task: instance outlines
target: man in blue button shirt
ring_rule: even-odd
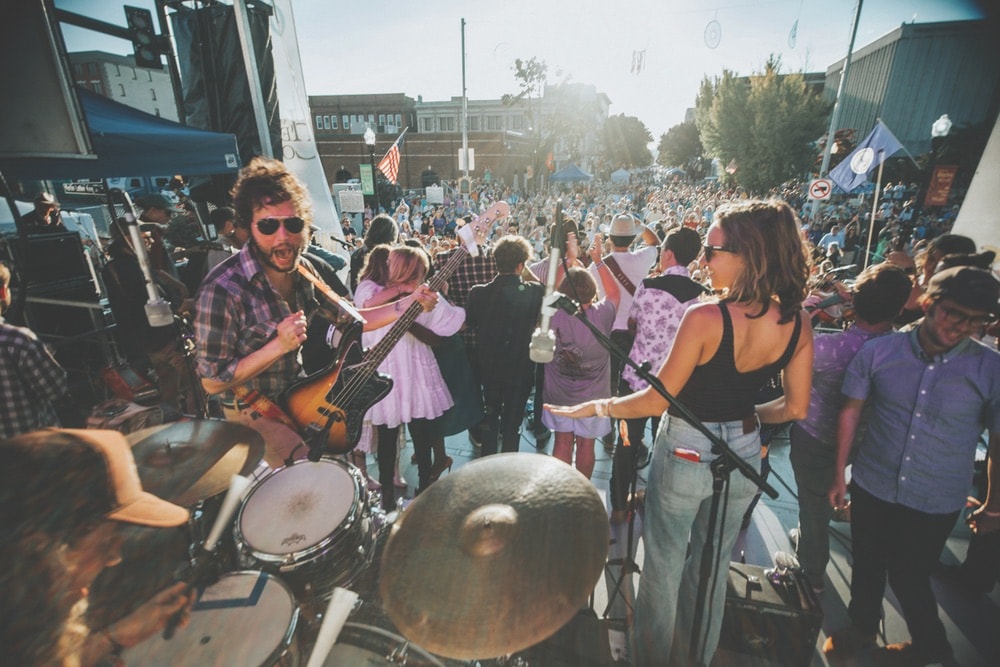
[[[853,567],[849,616],[853,625],[828,637],[823,652],[841,658],[874,646],[887,577],[900,604],[912,640],[879,648],[876,655],[883,664],[922,665],[950,659],[951,651],[930,584],[930,574],[961,511],[971,485],[976,444],[983,430],[990,431],[990,483],[986,502],[972,517],[973,531],[989,532],[1000,529],[1000,490],[994,477],[1000,449],[1000,355],[969,337],[1000,315],[1000,282],[988,271],[971,267],[956,267],[935,274],[920,302],[926,317],[914,331],[881,337],[866,343],[848,366],[842,389],[847,399],[839,417],[837,470],[843,470],[848,461],[863,408],[868,403],[867,431],[855,449],[851,487]],[[837,475],[829,493],[834,508],[843,506],[847,489],[842,475]]]

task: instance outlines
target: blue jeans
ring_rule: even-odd
[[[836,445],[827,444],[814,437],[797,424],[793,424],[790,433],[790,461],[793,469],[799,497],[799,539],[797,553],[802,568],[813,584],[821,583],[830,558],[829,523],[834,511],[828,499],[828,492],[833,480],[836,469]]]
[[[647,485],[644,537],[645,554],[638,590],[632,642],[634,663],[638,667],[689,664],[688,656],[698,584],[701,554],[706,541],[712,490],[711,462],[716,458],[711,451],[711,442],[691,425],[679,418],[664,415],[657,437]],[[714,540],[721,556],[712,580],[701,627],[705,637],[704,663],[709,664],[718,644],[726,592],[726,579],[731,553],[740,528],[741,518],[753,497],[757,487],[736,470],[729,475],[728,502],[722,497],[717,527],[722,533]],[[760,464],[760,441],[757,429],[745,434],[742,421],[706,423],[707,428],[726,442],[735,453],[756,470]],[[699,451],[701,462],[688,461],[673,454],[676,446]],[[686,557],[690,537],[691,558]]]

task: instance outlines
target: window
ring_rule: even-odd
[[[319,130],[322,129],[323,125],[323,117],[319,115],[315,115],[315,129]]]
[[[350,127],[349,119],[348,115],[344,114],[343,116],[342,114],[342,127],[347,131]]]
[[[520,114],[516,114],[509,117],[509,121],[510,129],[515,130],[522,130],[524,126],[524,116]]]
[[[336,130],[338,129],[338,118],[336,115],[332,115],[328,118],[330,118],[330,125],[331,129]]]
[[[385,114],[379,114],[378,119],[378,124],[384,126],[385,124],[386,118]]]
[[[476,116],[471,116],[467,118],[468,122],[468,130],[474,132],[480,131],[480,117]]]
[[[395,114],[395,124],[397,128],[402,126],[401,114]]]
[[[97,68],[96,63],[87,63],[87,69],[88,73],[92,76],[96,76],[97,74]]]
[[[119,77],[121,76],[121,72],[120,65],[116,64],[115,63],[115,68],[116,76]]]
[[[485,129],[495,131],[504,129],[503,116],[497,115],[489,115],[485,117]]]
[[[368,121],[371,125],[375,123],[375,116],[373,113],[369,113],[368,116]]]
[[[330,116],[324,114],[323,119],[323,129],[325,130],[329,130],[330,128]]]
[[[421,119],[421,131],[426,132],[434,132],[433,118],[426,117]]]
[[[151,96],[151,100],[153,101],[157,101],[156,90],[152,88],[150,90]]]
[[[440,131],[445,132],[451,132],[455,131],[455,117],[442,117],[438,119],[439,121],[439,125]]]
[[[159,108],[155,108],[154,111],[155,112],[155,116],[160,117],[160,110]]]
[[[126,96],[124,85],[122,84],[118,84],[119,91],[119,95],[122,97]]]

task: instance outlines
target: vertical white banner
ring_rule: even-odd
[[[277,92],[281,119],[282,141],[282,155],[278,156],[308,188],[314,208],[314,224],[323,231],[316,236],[329,250],[345,255],[342,245],[327,240],[327,235],[343,240],[343,232],[315,141],[303,75],[291,0],[273,0],[273,14],[271,18],[271,31]]]

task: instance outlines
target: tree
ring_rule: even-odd
[[[648,144],[652,139],[652,135],[644,124],[637,117],[621,114],[607,118],[601,133],[601,141],[604,148],[605,158],[609,164],[616,166],[623,166],[635,168],[649,166],[652,162],[652,156],[648,148]]]
[[[532,99],[541,97],[547,80],[548,67],[545,61],[533,57],[527,60],[515,59],[512,69],[515,79],[518,83],[519,92],[515,94],[504,94],[501,99],[502,103],[506,106],[512,106],[526,100],[531,118],[534,124]]]
[[[704,151],[700,139],[697,125],[693,122],[686,122],[671,127],[665,134],[661,135],[657,150],[657,163],[663,166],[682,166],[687,164],[692,160],[701,156]]]
[[[726,69],[715,81],[704,79],[696,103],[696,120],[706,152],[728,165],[735,159],[736,165],[735,181],[752,192],[762,193],[792,178],[803,177],[809,170],[815,156],[815,139],[824,132],[831,106],[816,93],[808,89],[801,73],[780,75],[780,58],[771,55],[761,72],[742,79]]]

